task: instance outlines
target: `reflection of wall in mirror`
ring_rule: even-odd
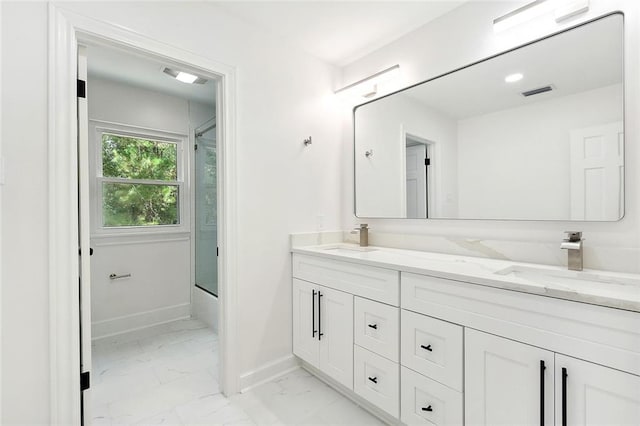
[[[566,220],[571,217],[570,170],[570,134],[572,130],[620,121],[623,117],[622,86],[618,84],[545,101],[540,101],[524,106],[460,120],[458,124],[459,218],[495,218],[553,220]]]
[[[443,114],[427,107],[408,97],[399,94],[359,107],[356,111],[355,121],[356,145],[355,153],[356,215],[360,217],[404,217],[406,208],[405,193],[406,182],[405,163],[405,132],[436,143],[437,156],[439,160],[435,180],[437,187],[433,192],[439,196],[433,202],[433,216],[440,217],[455,216],[457,209],[456,121]],[[374,156],[365,157],[365,152],[372,149]]]

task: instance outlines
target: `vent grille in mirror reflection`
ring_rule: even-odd
[[[546,86],[527,91],[523,92],[522,93],[523,96],[527,97],[543,93],[548,92],[553,90],[552,86],[548,85],[549,86]]]

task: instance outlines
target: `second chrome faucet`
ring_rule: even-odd
[[[579,271],[583,270],[583,245],[582,232],[576,231],[566,231],[567,236],[568,237],[561,242],[560,248],[568,250],[568,269]]]

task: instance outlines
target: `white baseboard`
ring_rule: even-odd
[[[297,358],[292,354],[291,354],[264,365],[255,370],[245,373],[240,376],[240,392],[243,393],[278,376],[285,374],[300,367],[300,364]]]
[[[98,339],[157,325],[177,320],[190,318],[190,303],[176,305],[162,308],[143,312],[114,318],[91,323],[92,331],[92,339]]]

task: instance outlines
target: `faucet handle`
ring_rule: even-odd
[[[567,241],[572,242],[576,242],[581,240],[582,238],[582,232],[580,231],[565,231],[565,233],[567,237]]]

